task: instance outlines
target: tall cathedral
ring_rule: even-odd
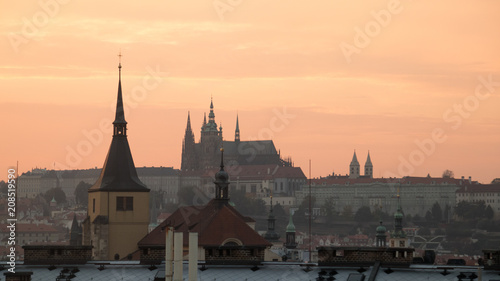
[[[239,117],[236,115],[236,125],[234,137],[234,141],[224,140],[223,135],[222,126],[218,126],[215,119],[213,99],[210,104],[210,111],[207,120],[205,115],[201,129],[199,142],[195,143],[195,137],[192,128],[190,115],[188,112],[187,123],[184,139],[182,145],[182,152],[181,171],[193,171],[210,169],[218,167],[218,159],[220,159],[220,148],[224,147],[226,162],[230,165],[257,165],[270,164],[282,166],[292,166],[291,159],[282,159],[272,140],[246,141],[240,141]]]
[[[137,242],[148,233],[149,215],[149,189],[142,183],[138,177],[127,138],[127,123],[125,119],[122,97],[121,80],[121,63],[119,69],[119,78],[117,102],[115,119],[113,123],[113,135],[110,147],[100,175],[97,181],[88,191],[88,214],[83,223],[83,245],[93,245],[93,251],[92,256],[94,260],[108,260],[121,259],[137,250]]]

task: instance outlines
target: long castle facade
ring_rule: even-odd
[[[190,115],[188,112],[187,124],[182,145],[182,150],[181,171],[197,171],[211,169],[218,167],[220,156],[220,147],[224,148],[226,160],[229,166],[238,165],[265,165],[292,166],[291,159],[282,159],[272,140],[242,141],[240,139],[239,121],[237,116],[234,141],[223,140],[222,126],[218,126],[215,120],[213,101],[211,101],[208,122],[205,115],[201,129],[201,133],[199,142],[195,142],[195,137],[191,125]]]

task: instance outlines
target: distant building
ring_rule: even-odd
[[[316,200],[314,207],[320,208],[329,198],[333,198],[336,212],[342,212],[348,205],[354,213],[362,206],[369,206],[372,210],[379,209],[387,213],[394,213],[397,209],[396,191],[399,186],[401,191],[401,204],[405,206],[405,214],[417,215],[424,217],[426,212],[432,208],[433,204],[437,202],[443,210],[446,206],[453,207],[456,203],[456,191],[468,181],[450,178],[414,177],[392,178],[371,178],[367,177],[351,178],[344,176],[330,176],[329,178],[311,179],[311,191],[312,195]],[[298,205],[309,195],[309,188],[308,184],[304,184],[300,191],[295,192]],[[472,185],[478,183],[470,181]]]
[[[125,120],[122,97],[121,80],[121,65],[119,65],[120,77],[119,81],[116,114],[113,124],[113,138],[101,173],[97,181],[88,191],[88,216],[83,223],[83,245],[93,246],[92,257],[96,260],[111,260],[123,258],[137,250],[137,242],[148,233],[149,215],[149,189],[139,180],[127,139],[127,124]]]
[[[500,183],[492,184],[476,184],[470,183],[466,181],[464,185],[456,192],[456,204],[461,202],[478,203],[482,201],[485,203],[485,206],[490,206],[493,211],[495,220],[500,218]]]
[[[239,121],[237,116],[234,141],[223,140],[222,130],[222,126],[218,126],[215,120],[213,101],[211,101],[208,123],[205,116],[201,129],[200,142],[195,142],[195,137],[192,128],[190,115],[188,112],[187,124],[182,145],[182,150],[181,171],[191,171],[212,169],[217,167],[220,156],[219,148],[224,146],[227,166],[238,165],[265,165],[292,166],[290,158],[286,160],[282,159],[272,140],[248,141],[240,141]]]

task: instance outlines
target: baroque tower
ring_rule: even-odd
[[[115,119],[113,123],[113,135],[110,147],[100,175],[97,181],[88,191],[88,215],[84,222],[84,230],[83,241],[84,245],[93,245],[93,260],[106,260],[121,259],[137,250],[137,242],[147,234],[149,221],[149,189],[139,180],[130,149],[127,137],[127,124],[125,120],[121,84],[121,62],[119,68],[119,79],[116,112]]]
[[[402,224],[404,214],[403,214],[401,206],[401,201],[399,192],[399,188],[398,186],[397,203],[397,209],[394,215],[394,229],[391,234],[390,243],[390,247],[407,247],[407,243],[406,234],[403,230],[403,222]]]

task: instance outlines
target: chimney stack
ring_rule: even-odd
[[[197,276],[198,266],[198,233],[194,232],[190,232],[192,233],[189,233],[189,267],[188,280],[191,281],[196,281],[198,280]]]
[[[165,280],[168,281],[172,281],[173,267],[172,269],[173,255],[173,250],[174,234],[173,227],[167,227],[166,230],[166,248],[165,255],[166,253],[165,262]]]
[[[471,184],[471,176],[469,176],[469,184]]]
[[[174,271],[173,280],[176,281],[183,281],[183,232],[175,232],[174,235]]]

